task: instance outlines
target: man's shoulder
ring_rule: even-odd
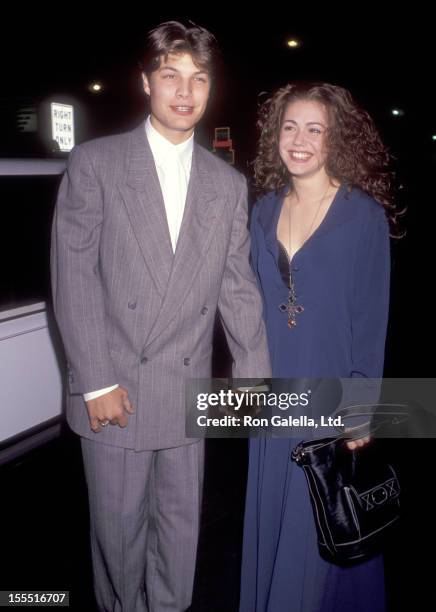
[[[208,167],[208,171],[219,177],[226,181],[230,181],[245,184],[246,180],[243,174],[228,163],[212,153],[200,144],[195,143],[196,152],[203,162]]]
[[[75,146],[73,150],[76,154],[81,153],[87,154],[93,157],[112,153],[118,155],[122,154],[122,153],[128,145],[131,135],[131,131],[130,131],[104,136],[88,140]]]

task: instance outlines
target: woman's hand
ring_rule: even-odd
[[[371,437],[369,435],[367,436],[346,442],[346,445],[349,450],[354,450],[365,445],[370,441]]]

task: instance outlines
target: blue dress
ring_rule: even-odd
[[[287,314],[279,311],[279,305],[287,301],[288,292],[278,268],[279,249],[276,233],[285,191],[269,193],[255,204],[251,221],[252,263],[263,297],[264,313],[274,378],[324,377],[328,378],[366,377],[377,378],[382,376],[389,301],[390,254],[388,225],[383,208],[360,189],[341,186],[321,224],[294,256],[291,266],[298,303],[303,305],[304,311],[296,315],[297,325],[290,330],[287,326]],[[250,439],[249,469],[246,500],[241,585],[240,612],[381,612],[385,609],[384,569],[381,555],[355,566],[344,568],[328,563],[319,556],[314,520],[303,470],[290,460],[290,452],[301,438],[263,438]]]

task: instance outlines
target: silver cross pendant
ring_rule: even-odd
[[[304,310],[304,306],[296,304],[296,296],[294,286],[291,278],[290,277],[289,286],[289,294],[287,303],[283,303],[279,305],[280,311],[288,314],[288,321],[287,323],[289,328],[295,327],[297,323],[296,314],[301,314]]]

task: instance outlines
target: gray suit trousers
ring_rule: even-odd
[[[95,593],[99,609],[106,612],[180,612],[189,607],[192,595],[200,517],[204,456],[204,441],[173,448],[151,451],[139,451],[100,443],[82,437],[81,441],[85,472],[89,495],[91,544]]]

